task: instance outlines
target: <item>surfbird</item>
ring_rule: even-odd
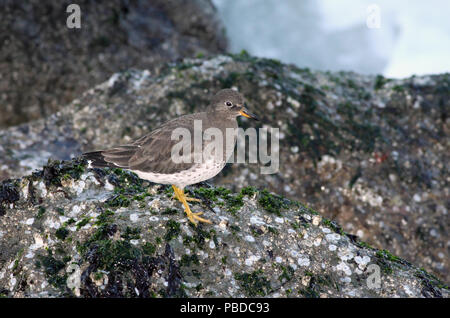
[[[187,197],[184,192],[185,187],[214,177],[221,171],[232,154],[236,143],[238,126],[237,117],[241,116],[259,120],[244,107],[244,99],[241,94],[231,89],[223,89],[213,96],[205,112],[184,115],[168,121],[146,135],[127,144],[99,151],[84,153],[83,157],[88,160],[90,166],[99,168],[108,167],[125,169],[134,172],[139,178],[156,183],[173,185],[174,197],[182,203],[188,218],[192,223],[202,222],[209,223],[212,222],[201,217],[202,212],[192,213],[187,201],[201,201],[194,198]],[[185,138],[181,141],[172,137],[175,130],[188,133],[189,138]],[[210,151],[205,151],[212,142],[216,142],[215,147],[211,147]],[[216,138],[220,135],[222,139],[219,149]],[[181,155],[175,160],[173,154]],[[173,151],[178,146],[182,151]],[[214,134],[210,132],[219,132],[222,134]],[[199,134],[201,139],[198,143],[198,138]]]

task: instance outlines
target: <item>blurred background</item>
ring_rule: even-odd
[[[294,63],[298,66],[321,70],[349,70],[369,74],[382,74],[388,77],[399,78],[415,75],[450,72],[450,21],[448,15],[450,11],[450,1],[434,0],[425,1],[389,0],[372,1],[368,0],[342,0],[338,1],[324,0],[263,0],[213,0],[224,23],[230,43],[230,50],[237,53],[243,49],[254,55],[279,59],[284,62]],[[378,5],[380,28],[371,28],[367,27],[367,19],[377,11],[371,6]]]

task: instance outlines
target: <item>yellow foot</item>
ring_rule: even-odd
[[[191,202],[200,202],[200,203],[202,202],[201,199],[193,198],[185,196],[186,201]],[[181,202],[181,200],[179,200],[175,194],[174,195],[172,198],[172,199],[176,199],[180,201]]]
[[[198,216],[203,214],[203,212],[194,213],[191,211],[187,201],[192,201],[201,202],[201,200],[194,198],[189,198],[185,196],[183,189],[178,188],[174,185],[172,185],[172,186],[174,190],[174,197],[180,201],[183,205],[188,218],[195,226],[198,222],[202,222],[210,224],[212,224],[212,222],[203,218],[202,218]]]
[[[207,224],[211,224],[213,223],[209,220],[200,217],[198,216],[203,214],[203,212],[194,213],[190,211],[185,210],[186,213],[189,220],[196,225],[197,225],[197,221],[200,222],[209,223]]]

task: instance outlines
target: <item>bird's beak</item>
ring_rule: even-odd
[[[239,113],[243,116],[249,118],[259,121],[259,120],[256,115],[253,114],[249,112],[246,108],[242,108]]]

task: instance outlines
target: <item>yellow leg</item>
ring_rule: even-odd
[[[187,197],[186,195],[185,199],[186,197],[186,201],[191,202],[201,202],[199,203],[203,202],[201,200],[197,198],[195,198]]]
[[[212,224],[212,222],[208,220],[204,219],[198,216],[203,214],[203,212],[194,213],[191,211],[189,206],[187,202],[188,201],[184,193],[183,189],[178,188],[174,185],[172,185],[172,186],[174,190],[174,195],[183,205],[188,218],[193,224],[197,225],[197,221]]]
[[[202,201],[200,199],[194,198],[189,197],[185,196],[186,201],[191,202],[199,202],[201,203]],[[174,193],[174,197],[173,195],[172,199],[176,199],[180,201],[181,202],[181,200],[179,200],[177,196]]]

